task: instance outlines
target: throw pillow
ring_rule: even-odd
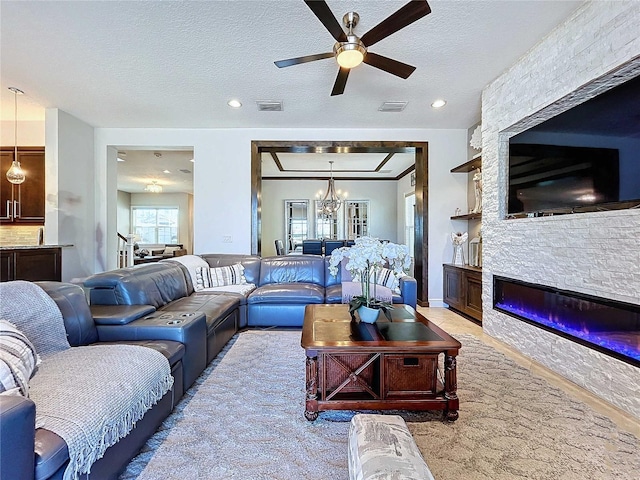
[[[381,268],[377,275],[376,283],[383,286],[387,287],[395,293],[400,293],[399,288],[399,281],[395,273],[391,269],[385,268]],[[372,271],[370,278],[371,281],[374,281],[374,275]]]
[[[242,285],[247,283],[244,273],[244,267],[239,263],[230,266],[205,268],[206,267],[196,267],[196,286],[195,290],[198,291],[207,288],[231,285]]]
[[[28,397],[29,380],[33,375],[40,360],[33,346],[26,336],[13,325],[5,320],[0,320],[0,394],[17,394]]]

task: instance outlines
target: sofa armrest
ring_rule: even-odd
[[[417,304],[417,282],[415,278],[408,276],[404,276],[399,279],[399,286],[401,294],[404,304],[409,305],[415,309]]]
[[[16,480],[33,480],[35,467],[35,403],[29,399],[20,396],[0,395],[0,478]]]
[[[96,325],[125,325],[156,311],[156,307],[149,305],[91,305],[90,308],[92,316]]]

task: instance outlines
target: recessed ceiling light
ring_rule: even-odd
[[[447,102],[445,100],[441,99],[436,99],[431,105],[431,107],[436,108],[441,108],[446,105]]]
[[[168,170],[166,169],[162,171],[164,172],[162,173],[168,174],[172,173]]]
[[[196,161],[194,159],[190,159],[190,162],[194,163]]]
[[[239,108],[243,105],[242,104],[239,100],[233,99],[227,102],[230,107],[235,108]]]

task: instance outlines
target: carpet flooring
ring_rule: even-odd
[[[304,352],[300,346],[300,331],[248,331],[236,335],[223,351],[209,366],[121,476],[120,480],[201,479],[285,480],[292,479],[348,479],[347,460],[347,433],[352,412],[323,412],[314,423],[303,418],[305,373]],[[609,419],[532,374],[472,335],[457,335],[463,346],[458,359],[458,392],[460,399],[460,419],[452,423],[443,423],[439,412],[402,413],[436,480],[505,480],[536,479],[543,480],[638,479],[640,470],[640,440],[616,427]]]

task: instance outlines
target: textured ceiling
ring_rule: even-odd
[[[24,90],[28,98],[19,100],[20,120],[44,118],[44,107],[57,107],[96,127],[200,128],[225,127],[467,128],[479,121],[481,90],[572,13],[583,2],[565,1],[429,1],[433,13],[373,45],[371,51],[418,67],[406,81],[365,64],[350,73],[344,96],[329,96],[338,68],[333,58],[280,69],[272,63],[276,60],[331,51],[334,40],[302,0],[259,1],[93,1],[80,2],[2,1],[0,32],[2,120],[13,119],[13,98],[6,88],[13,85]],[[327,1],[338,20],[348,11],[358,11],[361,20],[355,32],[361,35],[407,2],[393,0]],[[276,100],[284,103],[283,112],[258,112],[255,101]],[[385,113],[376,111],[384,101],[408,101],[402,113]],[[429,106],[437,98],[446,98],[448,105],[437,111]],[[226,105],[230,98],[239,98],[244,107],[234,110]]]

